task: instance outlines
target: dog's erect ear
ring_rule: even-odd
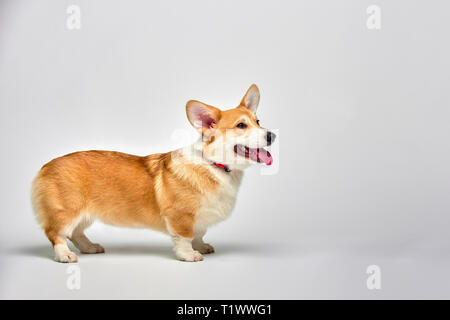
[[[220,110],[212,106],[207,105],[201,102],[193,100],[189,100],[186,105],[186,111],[188,119],[195,129],[196,128],[200,132],[204,133],[213,128],[215,124],[219,121],[221,114]]]
[[[254,113],[255,114],[258,107],[259,102],[260,98],[260,93],[258,87],[254,84],[253,83],[247,91],[240,104],[240,106],[244,106]]]

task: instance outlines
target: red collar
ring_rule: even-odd
[[[224,169],[224,171],[228,173],[228,172],[232,172],[231,171],[227,165],[222,164],[214,162],[213,163],[213,164],[223,169]]]

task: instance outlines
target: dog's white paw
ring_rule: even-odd
[[[176,252],[176,255],[179,260],[184,261],[191,262],[195,262],[202,261],[203,259],[203,257],[201,253],[195,250],[191,250],[189,251],[180,251]]]
[[[104,253],[105,251],[105,249],[99,244],[92,244],[88,246],[81,249],[80,250],[82,253],[89,254]]]
[[[205,254],[209,254],[215,252],[214,247],[207,243],[200,243],[202,244],[195,245],[194,248],[195,249],[199,251],[200,253]]]
[[[76,254],[72,252],[64,245],[56,245],[54,249],[55,251],[55,261],[65,263],[73,263],[78,262],[78,258]]]

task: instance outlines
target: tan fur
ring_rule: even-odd
[[[187,161],[187,156],[181,149],[172,152],[141,157],[112,151],[91,151],[77,152],[57,158],[44,165],[33,182],[32,191],[32,201],[38,219],[55,250],[55,260],[62,262],[74,262],[78,259],[67,247],[66,238],[70,239],[81,252],[90,253],[100,253],[105,251],[100,245],[91,243],[84,234],[84,229],[97,219],[108,224],[125,227],[145,227],[169,233],[172,237],[177,255],[181,260],[198,261],[202,259],[201,254],[191,248],[191,243],[203,253],[214,252],[210,245],[203,243],[202,238],[208,226],[222,220],[231,212],[242,174],[239,170],[229,174],[211,167],[211,163],[204,159],[199,163]],[[238,134],[246,134],[252,127],[262,129],[256,122],[256,115],[246,107],[246,96],[239,107],[225,111],[202,104],[214,117],[214,128],[219,131],[234,128],[238,122],[245,121],[250,129],[238,130]],[[224,203],[218,210],[210,207],[227,198],[228,203]],[[215,136],[211,135],[207,141],[203,142],[203,146],[214,144]],[[188,119],[192,122],[189,112],[192,103],[200,103],[190,101],[187,105]],[[252,86],[249,90],[259,95],[257,88]],[[202,128],[202,133],[211,132]]]
[[[141,226],[167,232],[165,217],[177,234],[192,239],[194,219],[202,195],[215,190],[217,183],[207,169],[197,165],[176,165],[171,160],[171,153],[150,155],[146,157],[135,156],[117,152],[101,151],[87,151],[73,153],[53,160],[43,166],[34,182],[33,195],[38,218],[53,245],[63,242],[61,233],[65,227],[75,221],[84,212],[108,224],[126,227]],[[176,201],[179,195],[183,195],[183,201]]]

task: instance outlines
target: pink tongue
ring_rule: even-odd
[[[263,162],[267,165],[271,165],[273,160],[271,155],[267,150],[260,148],[258,148],[256,154],[257,159]]]

